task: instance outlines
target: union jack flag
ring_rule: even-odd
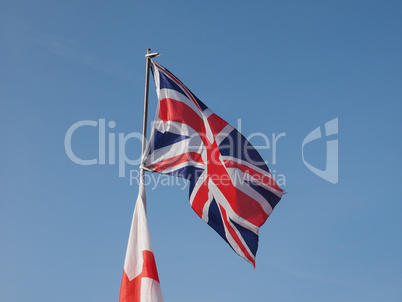
[[[233,249],[237,253],[255,267],[255,258],[258,245],[258,234],[259,228],[266,220],[284,193],[276,184],[267,166],[253,146],[233,127],[214,113],[192,93],[186,86],[164,67],[152,60],[151,64],[159,102],[151,136],[143,161],[143,166],[155,172],[181,177],[190,180],[189,198],[191,206],[197,214],[217,232]]]

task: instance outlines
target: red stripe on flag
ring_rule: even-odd
[[[208,180],[209,181],[208,177],[206,177],[205,181],[202,183],[200,187],[196,193],[194,197],[191,205],[193,209],[197,214],[201,219],[203,215],[203,209],[205,205],[206,201],[207,202],[209,198]]]
[[[280,188],[279,188],[274,179],[265,174],[263,174],[253,169],[248,166],[242,164],[231,160],[224,160],[224,165],[225,163],[226,168],[236,168],[240,170],[245,173],[249,174],[257,180],[271,187],[280,192],[284,191]]]
[[[124,270],[122,279],[119,302],[140,302],[141,298],[141,282],[142,278],[150,278],[158,282],[160,281],[158,276],[154,254],[150,251],[146,250],[142,251],[143,259],[143,268],[141,273],[136,277],[130,281]]]
[[[222,130],[229,124],[217,115],[213,113],[208,118],[208,122],[215,139],[217,135],[219,135]]]
[[[230,177],[226,169],[220,159],[220,153],[215,141],[207,146],[207,155],[208,159],[207,163],[208,175],[225,197],[236,214],[255,225],[260,226],[265,222],[268,217],[268,215],[257,201],[235,187],[230,180]]]
[[[202,110],[198,103],[195,99],[192,94],[187,88],[186,86],[182,84],[180,80],[177,79],[174,75],[169,72],[163,67],[155,62],[154,63],[159,69],[161,71],[167,75],[170,78],[186,92],[187,94],[198,108],[199,108],[201,112]]]
[[[175,156],[148,166],[146,167],[151,169],[153,168],[155,172],[159,172],[163,170],[167,169],[185,162],[195,162],[199,163],[204,164],[201,154],[194,152],[190,152]]]
[[[204,122],[196,112],[190,107],[183,102],[168,98],[160,100],[159,117],[163,122],[172,121],[188,125],[193,129],[203,138],[206,132]]]
[[[231,236],[239,247],[245,256],[253,265],[255,268],[255,261],[239,238],[236,232],[232,227],[228,221],[226,212],[224,208],[220,205],[219,205],[221,213],[222,213],[222,218],[226,227],[226,228],[229,232]]]

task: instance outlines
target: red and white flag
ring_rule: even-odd
[[[129,237],[120,292],[120,297],[119,302],[163,302],[162,294],[154,256],[149,233],[145,207],[146,202],[145,187],[141,181],[138,196],[135,208]]]

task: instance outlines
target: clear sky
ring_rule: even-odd
[[[138,189],[137,183],[130,184],[130,173],[135,176],[139,165],[126,165],[126,177],[119,177],[119,161],[125,153],[129,159],[139,158],[140,142],[134,138],[119,146],[118,136],[141,132],[146,48],[161,52],[158,62],[172,71],[212,110],[236,127],[241,118],[241,131],[246,137],[260,133],[250,139],[275,174],[285,180],[282,186],[287,192],[261,230],[255,269],[233,252],[221,238],[195,214],[188,203],[188,189],[183,181],[165,178],[148,185],[148,221],[165,302],[214,301],[335,301],[402,301],[401,183],[402,77],[402,3],[398,1],[159,1],[3,1],[0,6],[0,123],[1,127],[0,254],[0,301],[14,302],[117,301],[118,297],[130,224]],[[338,182],[334,185],[310,171],[302,159],[302,141],[318,126],[323,137],[304,145],[304,158],[307,163],[322,170],[326,167],[327,140],[338,140]],[[79,121],[92,121],[98,125],[81,127],[72,135],[72,152],[81,159],[97,159],[98,164],[85,166],[75,163],[67,156],[64,143],[67,130]],[[104,119],[106,136],[105,165],[99,155],[99,126]],[[338,117],[338,134],[325,137],[325,123]],[[150,115],[152,120],[156,105],[155,85],[150,83]],[[115,135],[116,146],[109,152],[109,143]],[[272,137],[283,134],[273,149]],[[115,151],[115,165],[109,158]]]

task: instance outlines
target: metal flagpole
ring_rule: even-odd
[[[146,146],[147,124],[148,110],[148,106],[149,84],[149,72],[151,60],[151,58],[156,57],[160,55],[159,53],[151,53],[151,49],[147,49],[147,54],[145,55],[146,61],[145,85],[144,100],[143,124],[142,143],[141,159],[140,174],[140,190],[142,189],[145,183],[145,169],[142,165]],[[146,210],[146,202],[144,198],[144,202],[145,212]]]

